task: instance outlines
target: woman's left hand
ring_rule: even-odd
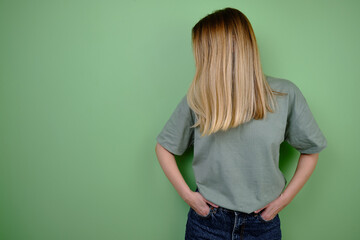
[[[278,213],[290,203],[281,193],[280,196],[262,208],[255,211],[253,212],[257,213],[265,209],[261,214],[261,216],[265,221],[269,221],[273,219]]]

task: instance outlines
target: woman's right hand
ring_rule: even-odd
[[[195,191],[196,192],[192,192],[191,196],[187,202],[187,203],[195,212],[199,214],[199,215],[206,216],[209,214],[210,210],[209,204],[210,205],[216,207],[218,207],[219,206],[209,201],[202,196],[199,192]]]

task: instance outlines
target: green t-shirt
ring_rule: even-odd
[[[226,131],[220,131],[208,136],[200,137],[199,127],[195,128],[190,128],[195,122],[195,114],[188,106],[186,94],[181,100],[161,131],[156,138],[157,142],[170,152],[176,155],[182,155],[190,146],[194,146],[194,154],[192,166],[199,191],[207,200],[225,208],[250,213],[264,206],[278,197],[284,189],[287,181],[279,168],[279,152],[280,144],[285,140],[301,153],[318,153],[327,146],[327,142],[316,121],[300,89],[291,81],[265,75],[270,86],[274,90],[289,93],[283,96],[276,96],[278,103],[278,110],[274,113],[268,112],[267,119],[253,120]]]

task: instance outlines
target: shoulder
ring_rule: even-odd
[[[267,75],[265,75],[266,77],[266,79],[270,86],[273,90],[281,92],[288,93],[290,98],[293,98],[299,95],[302,95],[300,88],[293,82],[292,81],[288,79],[275,77]]]
[[[187,99],[187,94],[186,94],[182,96],[179,103],[178,102],[178,107],[183,111],[187,111],[189,109],[189,105]]]
[[[178,105],[178,106],[181,110],[184,113],[190,116],[192,121],[193,123],[195,119],[197,119],[195,112],[191,108],[188,102],[187,96],[187,92],[182,98]]]
[[[278,89],[287,90],[291,90],[297,87],[296,84],[289,80],[288,79],[275,77],[273,76],[265,75],[266,77],[266,79],[270,86],[275,88]]]
[[[187,98],[187,94],[183,95],[178,103],[177,108],[177,110],[185,114],[188,114],[192,112],[191,108],[189,106]]]

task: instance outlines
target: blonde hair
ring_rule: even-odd
[[[251,24],[245,15],[237,9],[229,8],[225,8],[213,12],[200,20],[192,29],[192,41],[193,53],[195,58],[196,72],[193,80],[187,92],[187,99],[189,106],[196,115],[197,120],[192,127],[196,127],[200,125],[200,131],[202,136],[211,134],[221,130],[226,131],[227,129],[236,127],[253,119],[261,119],[266,117],[267,111],[274,112],[272,107],[277,104],[274,94],[284,95],[284,93],[273,91],[270,87],[262,70],[257,43]]]

